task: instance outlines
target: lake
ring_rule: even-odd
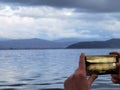
[[[120,49],[44,49],[40,50],[0,50],[0,90],[62,90],[64,89],[63,84],[64,84],[64,80],[75,71],[78,65],[79,57],[79,56],[82,52],[86,54],[87,55],[107,55],[109,52],[114,51],[120,51]],[[92,89],[90,90],[118,90],[120,89],[120,85],[114,84],[111,82],[111,78],[110,75],[100,75],[94,83],[93,82]]]

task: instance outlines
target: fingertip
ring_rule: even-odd
[[[83,53],[81,53],[80,57],[80,61],[81,59],[84,60],[85,56],[85,54]]]
[[[120,59],[120,53],[116,52],[111,52],[108,54],[113,55],[117,55]]]
[[[83,53],[81,53],[80,57],[84,57],[86,55]]]
[[[114,52],[110,52],[109,54],[120,54],[118,52],[112,51]]]

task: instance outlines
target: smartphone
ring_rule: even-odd
[[[85,58],[86,68],[87,74],[88,76],[94,74],[98,75],[109,74],[117,74],[117,72],[118,72],[116,68],[116,64],[118,61],[118,59],[116,55],[102,55],[96,56],[98,55],[94,56],[86,56]]]

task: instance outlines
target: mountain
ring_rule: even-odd
[[[67,48],[120,48],[120,39],[109,39],[111,40],[101,41],[93,41],[83,42],[79,42],[68,46]]]
[[[82,41],[78,38],[64,38],[60,39],[54,40],[56,42],[78,42]]]
[[[72,44],[85,41],[94,41],[99,39],[90,39],[86,38],[88,39],[78,38],[61,38],[63,39],[58,39],[53,41],[56,42],[63,44],[61,45],[64,45],[64,47],[67,47]],[[99,40],[101,39],[98,40],[103,41],[103,39]]]
[[[35,38],[31,39],[11,39],[13,40],[9,39],[4,39],[0,40],[0,50],[7,49],[56,49],[71,48],[120,48],[120,39],[114,39],[103,41],[84,41],[86,42],[78,41],[81,39],[77,40],[79,39],[63,39],[55,41],[51,41],[40,39]]]
[[[11,39],[5,38],[0,37],[0,41],[10,40]]]
[[[59,48],[64,48],[64,45],[61,44],[56,42],[46,40],[34,38],[35,39],[22,39],[8,40],[0,41],[0,49],[43,49],[54,48],[52,49]]]
[[[65,46],[63,47],[66,47],[70,45],[81,41],[77,38],[64,38],[60,39],[54,40],[54,42],[61,43],[63,45]]]
[[[92,41],[99,41],[97,40],[102,41],[106,39],[101,39],[103,38],[99,39],[95,38],[97,39],[93,38],[85,38],[87,39],[83,38],[85,39],[81,38],[64,38],[55,40],[53,41],[57,42],[79,42]]]

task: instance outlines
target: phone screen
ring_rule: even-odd
[[[98,74],[96,75],[109,74],[116,74],[117,73],[116,64],[118,61],[116,56],[114,55],[115,56],[111,55],[104,55],[102,56],[86,56],[86,67],[87,75]]]

